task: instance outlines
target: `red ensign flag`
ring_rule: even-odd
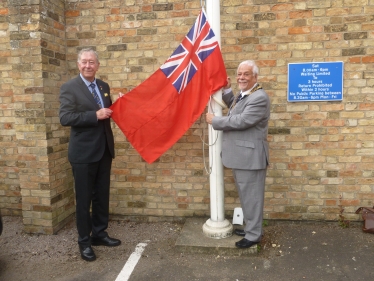
[[[227,84],[227,75],[222,56],[217,40],[207,20],[205,13],[201,11],[195,23],[180,45],[162,66],[144,82],[119,99],[110,107],[113,111],[112,118],[125,135],[129,141],[147,163],[152,163],[157,159],[182,137],[203,112],[211,95]]]

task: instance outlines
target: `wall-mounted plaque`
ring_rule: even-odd
[[[288,66],[288,91],[287,100],[290,102],[315,101],[341,101],[343,98],[343,62],[314,62],[310,63],[290,63]]]

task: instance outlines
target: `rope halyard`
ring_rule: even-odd
[[[209,163],[210,161],[212,164],[212,166],[209,167],[209,171],[208,171],[206,162],[205,151],[205,146],[209,146],[208,147],[215,145],[218,139],[218,132],[213,129],[213,127],[208,125],[208,127],[211,131],[213,136],[213,132],[217,133],[214,141],[212,144],[209,144],[209,139],[207,144],[205,141],[205,131],[203,127],[202,132],[202,133],[200,136],[200,137],[202,141],[203,159],[204,163],[204,167],[207,174],[210,175],[212,171],[213,164],[213,162],[212,160],[211,162],[209,157]],[[214,113],[211,103],[212,103],[212,98],[210,95],[210,99],[208,105],[208,112]],[[210,155],[208,156],[211,157]]]

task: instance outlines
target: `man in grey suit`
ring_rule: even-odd
[[[244,231],[236,228],[235,233],[240,236],[244,236],[244,238],[236,243],[237,248],[247,248],[260,242],[262,235],[262,225],[264,198],[266,172],[269,161],[269,157],[267,137],[268,129],[268,121],[270,117],[270,100],[267,94],[257,82],[258,68],[254,61],[248,60],[239,64],[237,71],[237,81],[240,92],[236,98],[231,90],[230,80],[228,77],[228,84],[225,88],[222,98],[225,103],[229,106],[229,111],[227,116],[215,116],[211,113],[206,113],[206,119],[208,123],[212,125],[214,129],[223,131],[223,139],[221,156],[223,165],[228,168],[232,169],[240,200],[245,223]]]
[[[71,164],[75,183],[76,207],[76,212],[78,235],[78,241],[81,257],[87,261],[94,261],[96,257],[91,245],[117,246],[121,244],[120,240],[108,237],[107,231],[109,216],[109,193],[111,166],[114,155],[114,140],[110,122],[112,112],[109,108],[112,103],[110,96],[110,88],[108,84],[94,77],[100,65],[97,53],[92,49],[82,49],[78,55],[78,67],[81,74],[62,85],[60,91],[60,109],[59,113],[60,123],[64,126],[71,126],[68,153],[68,158]],[[92,218],[89,212],[92,203]]]

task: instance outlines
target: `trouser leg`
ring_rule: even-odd
[[[108,235],[106,231],[108,226],[109,216],[109,205],[110,183],[110,177],[112,160],[112,156],[107,148],[99,164],[94,189],[92,195],[92,236],[104,238]]]
[[[266,169],[262,170],[245,170],[233,169],[234,177],[238,191],[244,218],[245,224],[245,238],[251,241],[256,242],[260,241],[262,236],[262,223],[263,217],[264,195],[265,184],[266,174]]]
[[[90,246],[90,235],[92,227],[90,211],[91,202],[92,198],[92,190],[94,185],[95,173],[95,164],[83,164],[71,163],[74,177],[75,185],[76,207],[76,219],[78,234],[78,243],[83,246]]]

